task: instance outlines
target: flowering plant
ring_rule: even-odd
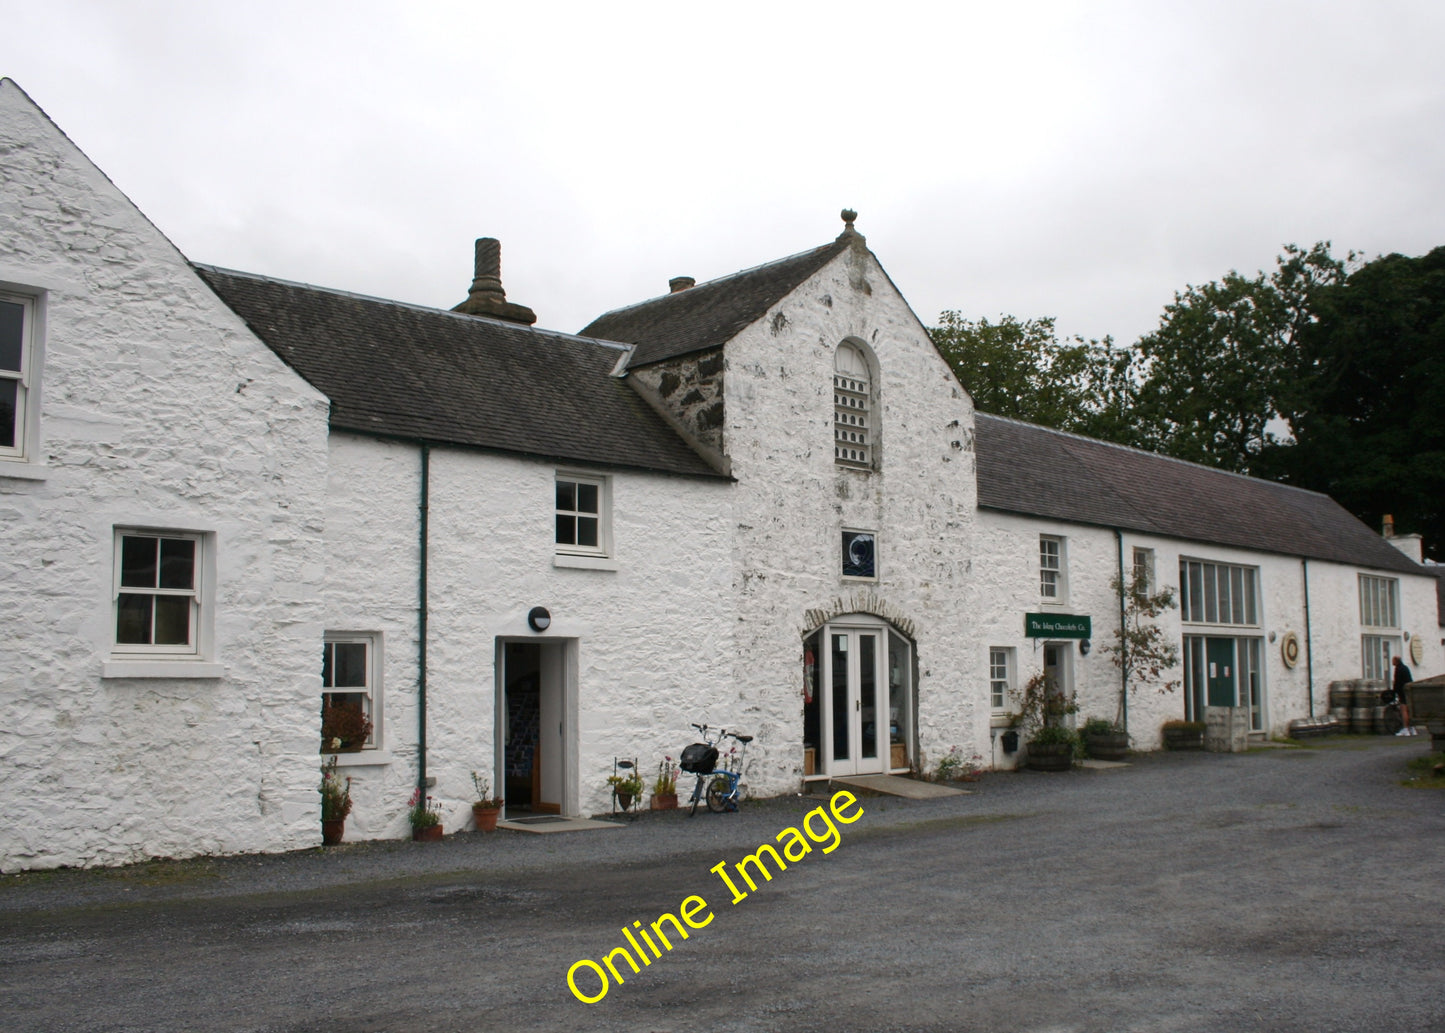
[[[428,795],[423,798],[422,789],[419,785],[414,790],[409,802],[409,810],[408,815],[411,826],[415,829],[428,828],[440,824],[440,816],[439,811],[432,797]]]
[[[322,777],[318,791],[322,799],[321,817],[323,821],[344,820],[353,808],[350,793],[351,778],[348,776],[343,779],[337,772],[337,758],[333,755],[321,767]]]
[[[618,794],[629,794],[634,797],[640,797],[644,788],[644,784],[641,778],[634,771],[624,775],[613,774],[606,779]]]
[[[654,783],[653,790],[654,795],[676,794],[676,782],[679,770],[670,756],[665,756],[664,760],[659,763],[658,775]]]
[[[492,797],[489,779],[475,771],[471,771],[471,778],[477,798],[475,805],[486,809],[499,808],[503,805],[503,799]]]
[[[321,752],[330,753],[341,751],[360,751],[372,735],[373,725],[359,704],[334,697],[328,694],[323,697],[322,718]]]

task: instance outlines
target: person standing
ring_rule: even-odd
[[[1401,656],[1392,656],[1393,674],[1393,686],[1395,698],[1400,710],[1403,724],[1396,736],[1410,736],[1416,734],[1410,723],[1409,714],[1406,700],[1405,689],[1413,680],[1413,675],[1409,667],[1403,662]]]

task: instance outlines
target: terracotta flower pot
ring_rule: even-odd
[[[678,806],[678,795],[674,792],[672,793],[653,794],[651,801],[651,809],[658,810],[676,809]]]
[[[323,840],[323,845],[332,846],[340,844],[343,840],[345,819],[323,819],[321,823]]]
[[[443,837],[443,828],[441,824],[437,824],[432,826],[422,827],[414,827],[412,834],[413,841],[424,842],[440,841]]]
[[[495,831],[501,808],[495,807],[484,807],[479,804],[474,804],[472,810],[477,831],[486,832]]]

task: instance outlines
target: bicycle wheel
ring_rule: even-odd
[[[1398,705],[1391,705],[1385,708],[1384,723],[1384,728],[1387,733],[1392,735],[1398,732],[1403,728],[1404,724],[1400,709]]]
[[[702,778],[698,777],[694,790],[691,797],[691,801],[689,813],[689,817],[695,816],[700,798],[703,794]]]
[[[707,803],[709,810],[715,813],[723,813],[727,808],[731,793],[731,784],[729,779],[724,776],[718,776],[712,780],[708,787],[707,794]]]

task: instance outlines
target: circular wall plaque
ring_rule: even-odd
[[[1281,657],[1286,667],[1292,669],[1299,663],[1300,647],[1298,637],[1295,632],[1291,631],[1285,634],[1281,643]]]

